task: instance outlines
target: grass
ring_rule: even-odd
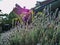
[[[10,35],[12,36],[9,38],[9,45],[38,45],[36,44],[43,45],[60,45],[60,24],[59,19],[60,21],[59,17],[60,18],[59,16],[55,19],[56,18],[51,18],[51,16],[49,16],[42,14],[36,14],[36,16],[34,18],[33,22],[32,22],[34,26],[32,30],[31,28],[31,31],[25,31],[25,29],[20,31],[21,32],[17,32],[17,31]],[[55,16],[54,13],[53,16]],[[58,16],[59,15],[60,15],[59,13]],[[44,16],[43,17],[43,15],[44,15]]]
[[[16,45],[38,45],[36,44],[45,45],[59,45],[60,43],[60,37],[59,39],[60,35],[60,25],[54,25],[55,21],[54,23],[54,20],[50,22],[45,20],[48,20],[46,18],[44,19],[45,18],[41,16],[40,20],[39,18],[35,19],[35,22],[32,23],[36,26],[30,31],[26,31],[28,32],[22,31],[22,33],[20,32],[16,33],[12,39],[10,41],[12,42],[13,39],[13,43],[11,43],[11,45],[15,44]],[[17,35],[16,36],[16,34],[17,34]]]

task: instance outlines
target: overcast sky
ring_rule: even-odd
[[[0,0],[0,9],[1,9],[3,13],[5,13],[9,14],[15,6],[16,3],[20,5],[22,7],[27,6],[25,7],[29,9],[35,6],[36,2],[37,1],[43,1],[45,0]]]

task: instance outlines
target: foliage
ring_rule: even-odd
[[[25,31],[25,29],[24,30],[21,29],[19,32],[18,31],[14,32],[10,35],[9,41],[10,45],[36,45],[39,44],[39,45],[60,45],[60,11],[58,11],[57,8],[55,12],[52,11],[50,12],[50,10],[47,8],[48,9],[42,12],[35,14],[34,19],[32,23],[33,24],[33,29],[32,29],[30,31],[28,30],[28,31]],[[10,15],[11,20],[13,17],[11,17],[12,14]],[[57,14],[57,11],[58,11],[58,14]],[[56,17],[56,15],[59,15]],[[46,13],[46,12],[48,12]],[[50,13],[49,12],[50,12]],[[53,12],[53,13],[52,12]],[[52,14],[51,13],[52,13]],[[14,15],[15,15],[15,14]]]
[[[18,45],[37,45],[38,43],[39,45],[60,45],[60,38],[59,37],[60,37],[60,23],[57,24],[57,22],[60,22],[58,21],[56,22],[56,20],[59,20],[59,17],[56,18],[52,18],[50,19],[51,16],[49,15],[49,16],[43,14],[38,14],[34,17],[34,21],[32,22],[34,26],[34,28],[30,31],[25,32],[25,31],[20,30],[20,32],[16,32],[16,34],[14,33],[14,37],[12,37],[10,38],[11,40],[10,40],[11,42],[10,43],[13,45],[13,43],[16,45],[18,44]],[[11,43],[13,39],[13,43]],[[58,16],[60,15],[59,13]],[[53,16],[54,16],[54,13]],[[16,34],[18,34],[16,35]],[[56,13],[56,12],[55,12]],[[56,16],[56,15],[55,15]]]

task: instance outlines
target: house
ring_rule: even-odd
[[[28,23],[31,19],[32,17],[32,10],[28,9],[26,9],[26,7],[23,8],[17,4],[16,3],[15,8],[13,8],[12,12],[14,12],[18,18],[18,19],[21,23],[23,23],[21,22],[26,23],[28,19]]]
[[[55,11],[56,8],[60,8],[60,4],[59,6],[60,2],[60,0],[47,0],[43,2],[38,2],[40,5],[33,8],[33,9],[37,14],[38,11],[42,11],[46,6],[48,9],[48,5],[49,7],[51,3],[51,11]]]
[[[25,8],[24,6],[24,8],[20,7],[17,3],[15,6],[17,6],[12,10],[18,15],[19,15],[23,13],[26,14],[28,14],[30,10]]]

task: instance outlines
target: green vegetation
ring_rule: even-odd
[[[27,32],[25,29],[21,29],[20,28],[19,33],[16,29],[15,32],[11,31],[14,32],[10,34],[8,39],[6,40],[5,41],[5,42],[0,40],[0,44],[3,45],[39,45],[37,44],[42,45],[60,45],[60,12],[59,8],[55,9],[55,11],[51,11],[50,8],[51,9],[50,7],[46,9],[45,7],[42,12],[37,11],[39,12],[34,15],[34,19],[32,23],[33,27],[31,30],[27,30]],[[13,13],[9,15],[9,20],[10,22],[8,23],[12,22],[12,19],[15,18],[15,14]],[[12,17],[12,15],[13,15],[13,16]],[[7,40],[8,40],[8,41],[7,42]]]
[[[11,30],[9,29],[12,28],[12,20],[15,18],[17,18],[16,14],[13,12],[12,11],[9,15],[7,14],[0,14],[1,19],[0,20],[1,24],[0,25],[2,27],[2,31],[0,31],[1,32],[3,32],[7,30]]]
[[[34,27],[33,26],[33,30],[32,28],[29,32],[29,30],[27,31],[24,30],[26,29],[22,30],[22,28],[19,32],[17,31],[12,33],[10,36],[8,44],[5,45],[39,45],[37,44],[42,45],[60,45],[60,21],[59,23],[60,18],[59,20],[60,16],[59,18],[60,13],[59,13],[57,18],[52,18],[50,19],[51,16],[48,16],[40,12],[41,13],[36,14],[36,16],[34,16],[34,21],[32,22]],[[53,16],[55,16],[54,13]],[[56,13],[56,12],[55,11],[55,13]],[[56,22],[56,20],[57,20],[57,21]],[[57,25],[57,23],[58,23],[58,24]],[[4,45],[4,44],[3,43],[3,45]]]
[[[43,13],[40,14],[36,14],[35,18],[34,16],[34,21],[32,22],[34,26],[34,27],[31,31],[27,31],[27,32],[21,30],[20,32],[17,32],[12,35],[14,36],[10,38],[10,44],[13,45],[38,45],[36,44],[43,45],[60,45],[60,22],[58,21],[54,21],[56,20],[60,20],[58,19],[53,20],[55,19],[53,18],[50,19],[51,16],[44,15]],[[59,13],[58,15],[60,15]],[[59,18],[58,16],[57,18]],[[56,13],[56,12],[55,11],[55,13]],[[58,23],[58,24],[57,25],[57,23]],[[21,31],[22,31],[22,32],[21,33]]]
[[[34,30],[30,32],[28,32],[24,34],[24,31],[22,34],[17,32],[18,33],[14,33],[13,37],[10,38],[10,45],[37,45],[39,43],[41,45],[59,45],[60,41],[60,37],[59,39],[60,35],[60,33],[59,35],[60,31],[58,30],[51,30],[53,29],[47,30],[42,29],[38,30]]]

